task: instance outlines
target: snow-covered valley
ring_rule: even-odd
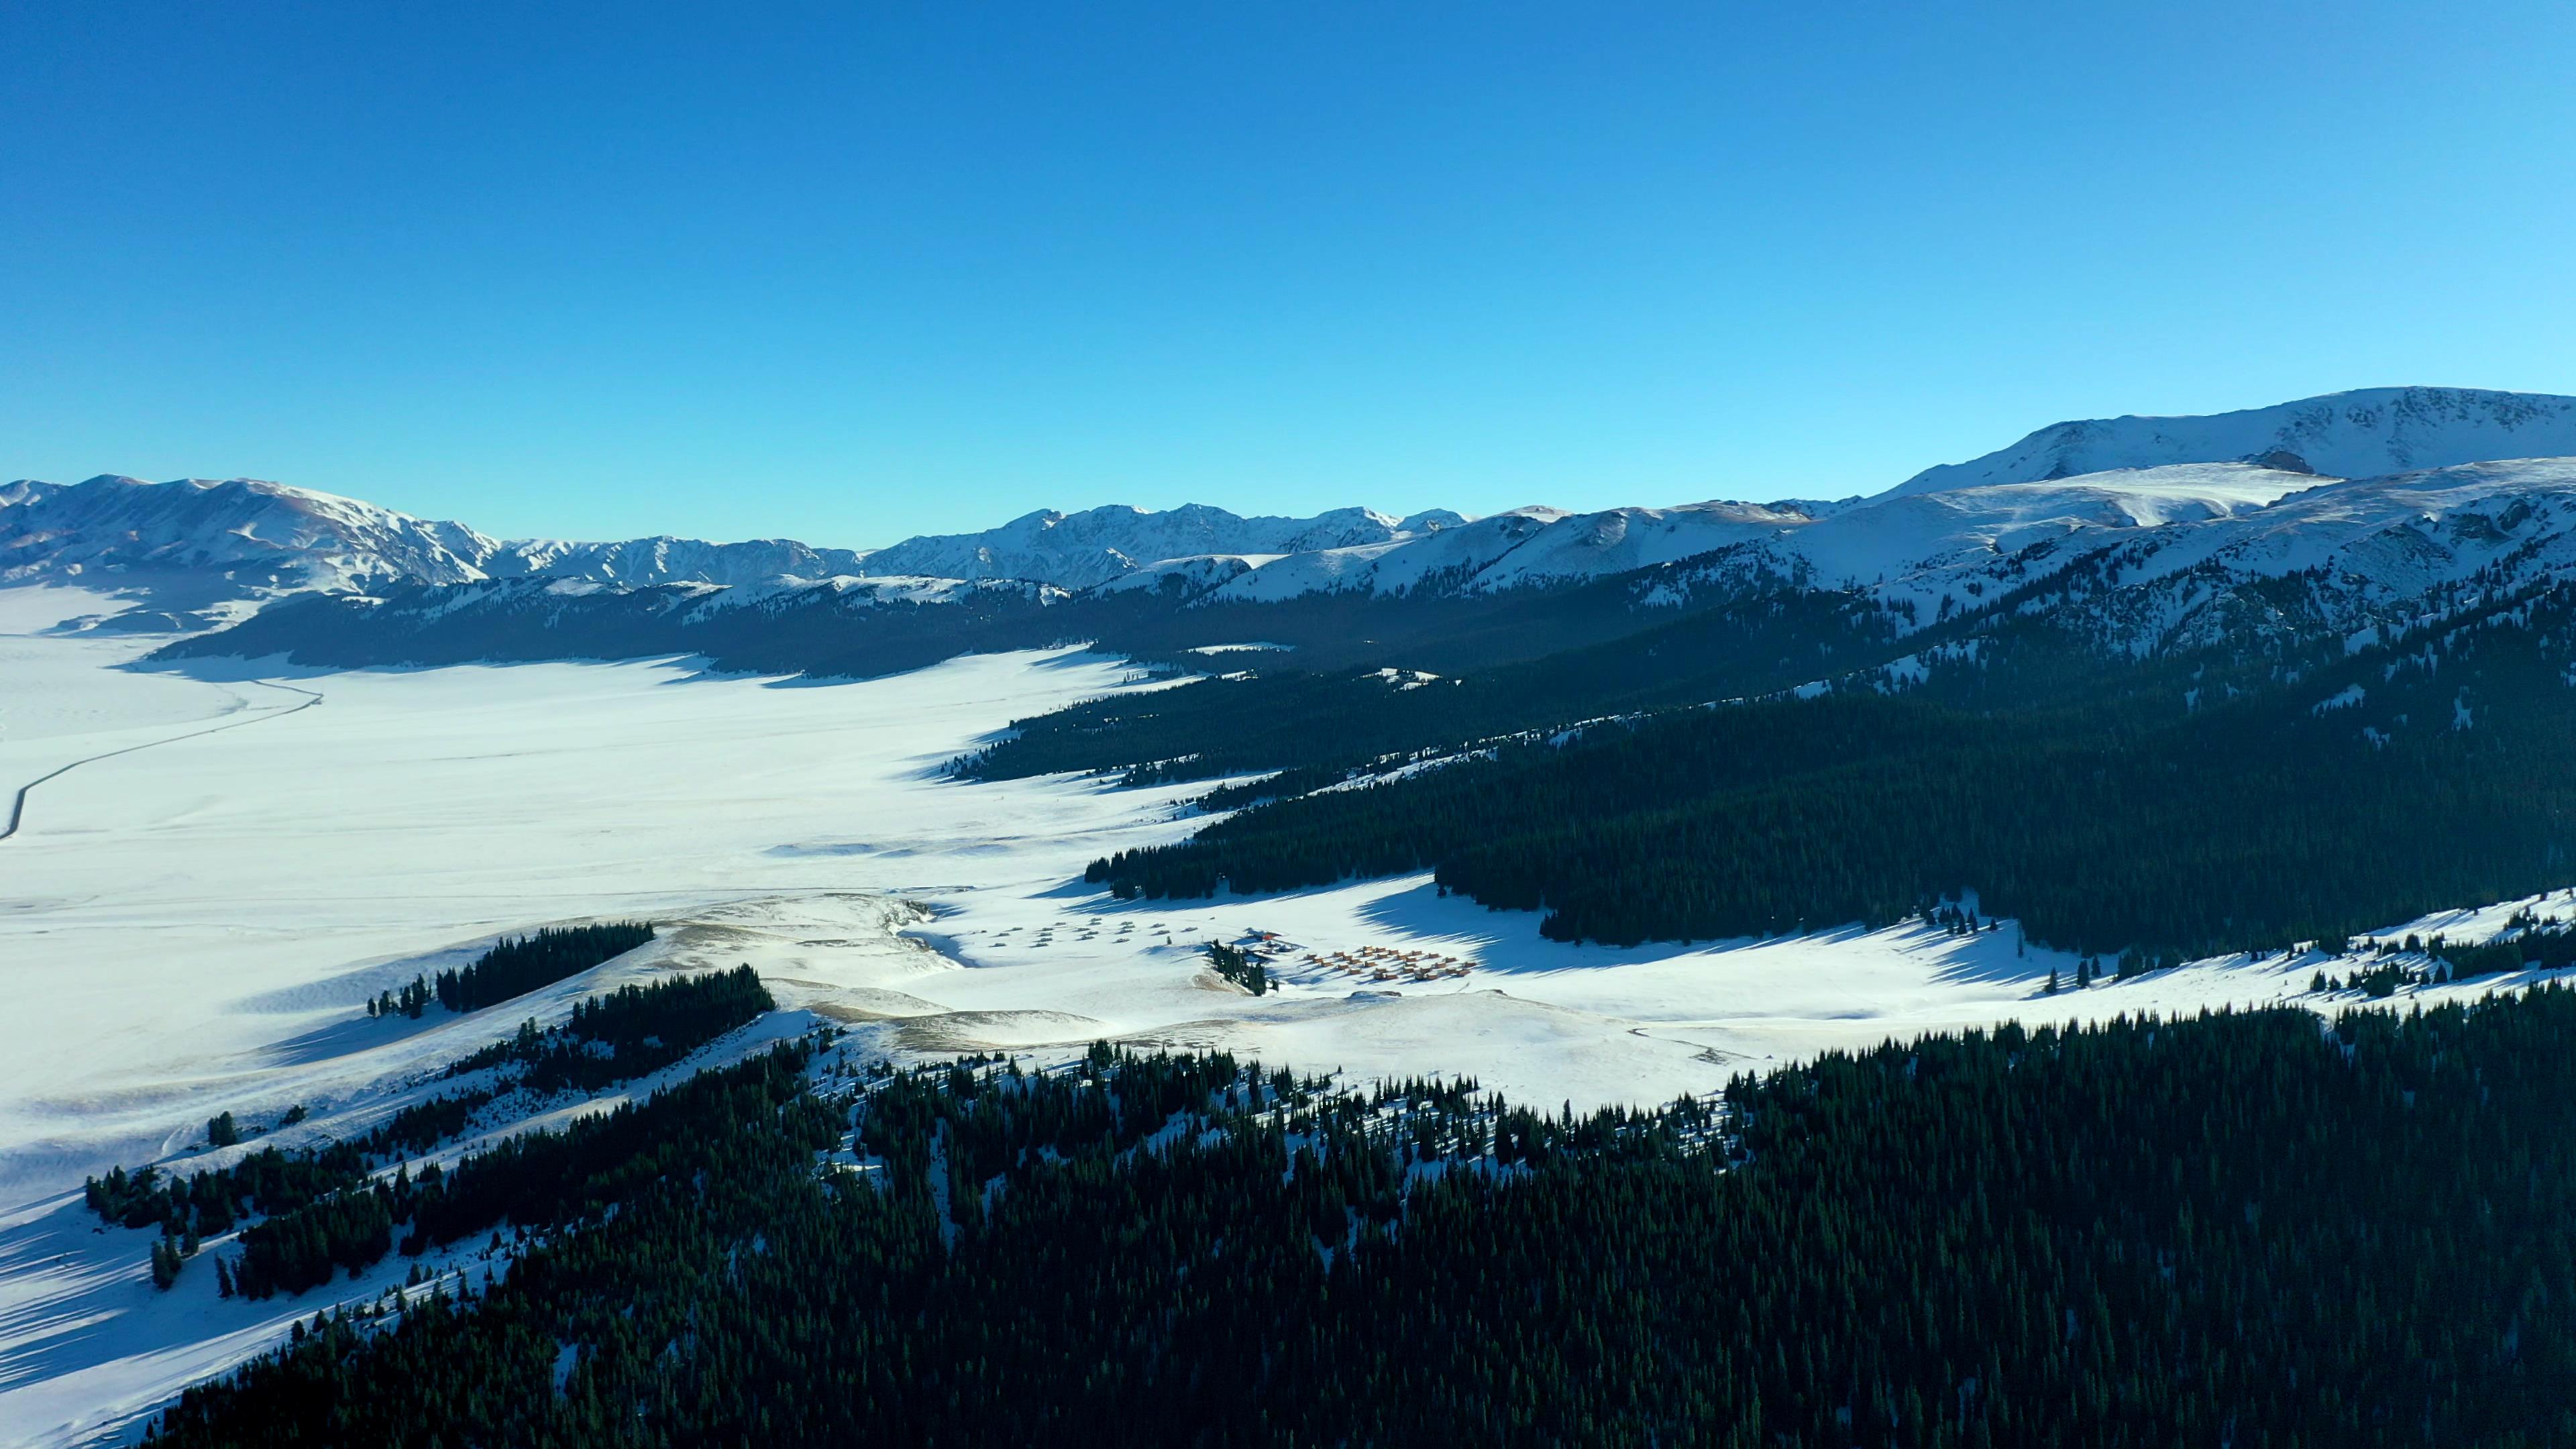
[[[869,1051],[901,1057],[996,1049],[1061,1060],[1097,1038],[1240,1053],[1354,1077],[1465,1073],[1519,1100],[1589,1106],[1711,1092],[1738,1071],[1931,1029],[2287,1000],[2328,1009],[2355,999],[2307,994],[2318,958],[2223,958],[2079,993],[2041,995],[2076,959],[2023,946],[2011,924],[1965,936],[1918,924],[1759,941],[1617,949],[1542,940],[1534,914],[1489,911],[1416,875],[1268,897],[1118,902],[1080,878],[1090,858],[1189,834],[1205,783],[1128,789],[1083,776],[958,783],[940,768],[1014,719],[1113,691],[1170,687],[1107,657],[1071,649],[969,655],[907,674],[845,684],[709,674],[688,659],[316,673],[253,660],[131,670],[151,638],[43,632],[56,619],[117,606],[74,589],[1,590],[0,786],[38,780],[18,835],[0,843],[0,958],[13,1008],[0,1019],[0,1442],[37,1444],[119,1432],[177,1388],[270,1341],[318,1299],[219,1303],[203,1280],[159,1296],[142,1271],[146,1232],[95,1228],[78,1199],[83,1176],[188,1150],[217,1111],[264,1123],[301,1104],[312,1119],[271,1140],[290,1144],[365,1126],[439,1066],[617,981],[749,962],[785,1008],[766,1033],[835,1021]],[[463,1016],[379,1022],[364,1012],[377,993],[537,926],[631,916],[664,925],[653,945],[521,1001]],[[1207,971],[1201,943],[1275,933],[1274,992],[1255,998]],[[2392,930],[2492,931],[2513,903]],[[2475,995],[2523,977],[2424,991]],[[379,1273],[342,1296],[380,1293]]]

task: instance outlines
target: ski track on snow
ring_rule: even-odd
[[[19,832],[30,795],[38,787],[81,767],[120,756],[265,722],[308,709],[323,702],[323,694],[265,680],[240,681],[307,696],[301,703],[261,712],[253,717],[108,751],[68,762],[20,786],[15,792],[5,827],[0,827],[0,841],[10,840]]]
[[[81,827],[17,849],[0,884],[0,973],[13,1005],[0,1019],[0,1446],[129,1442],[176,1392],[272,1344],[288,1320],[400,1280],[399,1261],[358,1283],[264,1305],[218,1299],[202,1266],[156,1294],[143,1270],[149,1230],[98,1229],[78,1196],[83,1175],[158,1160],[187,1171],[239,1152],[361,1130],[437,1086],[422,1080],[531,1017],[558,1021],[580,998],[627,982],[751,963],[782,1005],[727,1052],[831,1021],[862,1054],[912,1060],[983,1049],[1060,1061],[1104,1037],[1142,1048],[1219,1049],[1344,1079],[1469,1075],[1516,1101],[1645,1104],[1718,1089],[1734,1074],[1931,1031],[2283,1003],[2329,1012],[2365,1002],[2306,993],[2317,957],[2228,958],[2045,997],[2048,974],[2072,978],[2075,957],[2020,944],[2012,927],[1960,937],[1916,923],[1770,939],[1615,949],[1542,940],[1534,913],[1489,911],[1417,874],[1270,896],[1119,902],[1079,879],[1089,858],[1182,838],[1205,822],[1186,803],[1218,781],[1125,790],[1084,776],[960,783],[939,769],[1016,718],[1139,687],[1121,662],[1071,649],[966,657],[890,679],[833,683],[711,675],[690,659],[334,673],[296,705],[109,750],[157,707],[96,645],[16,638],[20,649],[100,663],[24,674],[58,693],[44,719],[91,719],[82,760],[46,774]],[[656,920],[661,938],[618,960],[485,1012],[388,1023],[364,1016],[366,999],[538,925],[624,917]],[[1255,999],[1206,971],[1201,942],[1277,932],[1276,990]],[[219,1152],[191,1148],[217,1110],[266,1125],[293,1103],[310,1106],[307,1124]],[[2472,939],[2502,926],[2510,901],[2391,927]],[[1382,979],[1339,963],[1409,954],[1469,965],[1455,977]],[[2523,972],[2400,996],[2432,1004],[2530,984]]]

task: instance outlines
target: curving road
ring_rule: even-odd
[[[324,697],[318,692],[262,680],[242,681],[305,696],[301,703],[248,718],[105,752],[69,762],[19,787],[13,796],[5,826],[0,826],[0,841],[8,840],[18,834],[30,793],[37,787],[84,765],[123,755],[284,717],[321,703]]]

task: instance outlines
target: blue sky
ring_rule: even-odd
[[[1871,492],[2066,416],[2215,411],[2351,387],[2421,382],[2576,393],[2575,6],[2183,3],[2146,6],[1307,5],[463,6],[28,4],[0,8],[0,477],[260,475],[515,534],[789,536],[854,547],[994,523],[1034,508],[1205,501],[1248,512],[1645,503]]]

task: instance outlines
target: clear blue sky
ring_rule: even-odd
[[[853,546],[998,522],[1032,508],[1206,501],[1249,512],[1588,505],[1869,492],[2067,416],[2215,411],[2351,387],[2422,382],[2576,393],[2576,8],[2561,0],[2133,5],[908,4],[827,6],[23,4],[0,7],[0,477],[261,475],[515,534],[789,536]]]

